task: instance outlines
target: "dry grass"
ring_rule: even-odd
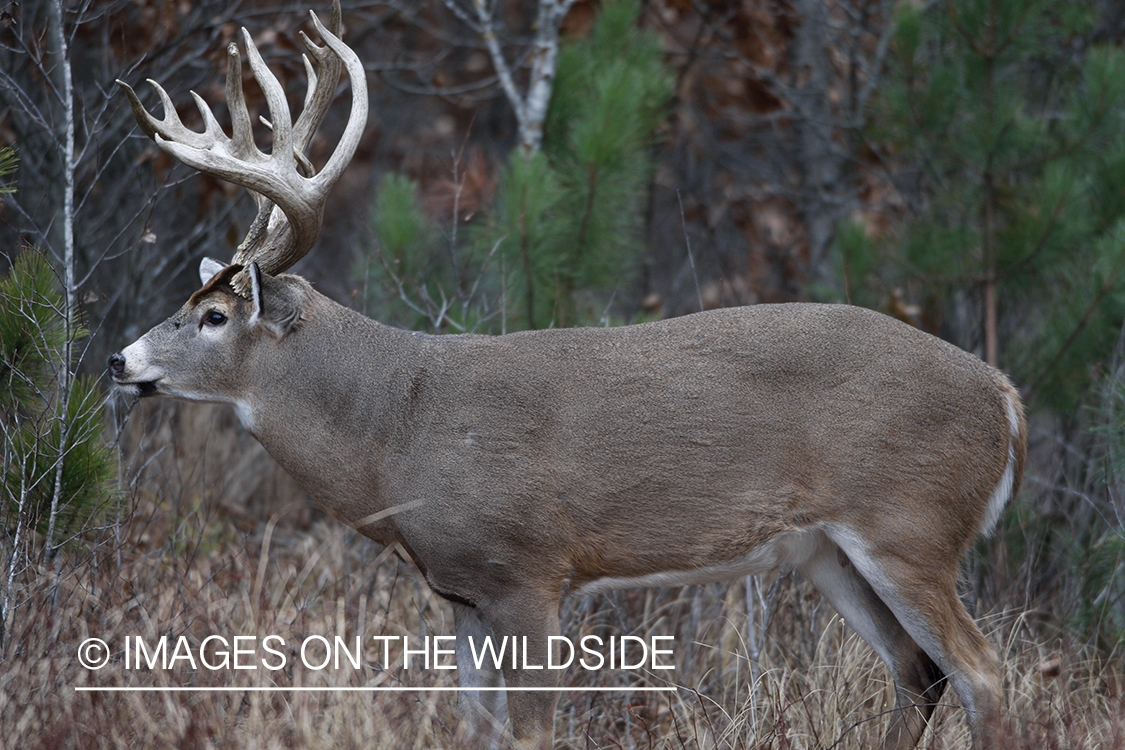
[[[95,553],[72,551],[26,581],[0,657],[0,747],[245,748],[436,748],[453,746],[457,719],[453,693],[359,693],[257,692],[243,688],[274,686],[453,686],[456,672],[385,666],[371,635],[409,636],[414,644],[426,635],[452,634],[451,612],[406,564],[331,519],[308,512],[290,484],[250,440],[232,428],[224,411],[161,407],[153,414],[138,414],[126,441],[147,468],[137,485],[134,511],[125,525],[93,535]],[[568,635],[673,635],[675,693],[562,693],[555,722],[558,748],[867,748],[876,745],[893,699],[886,671],[876,657],[802,581],[784,577],[751,598],[759,627],[764,609],[771,613],[765,638],[755,648],[747,615],[746,582],[575,599],[563,605],[563,632]],[[983,618],[988,632],[1004,656],[1010,748],[1125,748],[1125,681],[1119,662],[1067,646],[1063,637],[1046,637],[1030,619],[1016,612]],[[125,669],[122,651],[127,636],[203,641],[204,637],[276,634],[295,647],[308,635],[362,637],[367,645],[362,668],[306,670],[292,651],[283,670]],[[922,748],[967,748],[967,723],[949,691],[950,706],[940,707]],[[665,674],[567,670],[567,687],[663,685]],[[237,686],[236,693],[78,692],[77,687]],[[89,636],[103,639],[116,651],[109,665],[94,672],[78,663],[78,647]]]

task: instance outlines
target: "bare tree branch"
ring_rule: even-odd
[[[530,51],[530,71],[525,92],[521,92],[501,45],[496,23],[496,4],[480,0],[472,0],[475,13],[475,21],[453,0],[443,0],[444,4],[461,20],[480,34],[484,40],[501,86],[516,115],[519,135],[519,147],[524,157],[529,158],[538,152],[542,142],[543,128],[556,73],[560,25],[576,0],[539,0],[535,28],[535,34]]]

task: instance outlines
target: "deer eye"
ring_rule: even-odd
[[[203,322],[207,325],[214,327],[218,327],[223,325],[227,321],[227,317],[222,313],[216,310],[210,310],[203,315]]]

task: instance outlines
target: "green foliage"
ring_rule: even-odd
[[[380,181],[370,219],[377,243],[374,257],[368,258],[360,270],[366,285],[383,290],[393,290],[393,294],[368,295],[366,312],[389,323],[411,327],[417,326],[424,315],[419,311],[401,309],[402,296],[423,293],[418,281],[433,268],[440,268],[440,263],[435,263],[437,232],[426,215],[418,198],[419,186],[415,181],[405,176],[387,172]]]
[[[1014,503],[998,533],[999,541],[1049,609],[1083,637],[1112,648],[1125,633],[1125,412],[1121,341],[1125,310],[1125,53],[1119,47],[1097,43],[1098,4],[1087,0],[1062,4],[1038,0],[950,0],[932,5],[900,5],[887,75],[868,137],[884,146],[889,162],[917,166],[902,187],[913,211],[896,235],[875,240],[858,224],[840,233],[842,271],[854,300],[877,304],[897,291],[922,307],[924,320],[960,345],[980,350],[993,299],[1000,365],[1011,372],[1034,406],[1055,412],[1067,456],[1045,478],[1029,466],[1027,483],[1038,496],[1035,505]],[[1091,420],[1105,425],[1092,433]]]
[[[8,502],[13,511],[23,507],[23,522],[46,535],[55,492],[58,462],[62,456],[62,471],[55,531],[57,538],[64,538],[83,527],[115,495],[116,463],[113,451],[102,439],[104,428],[102,409],[104,398],[96,378],[84,376],[74,380],[64,419],[44,413],[41,419],[22,419],[10,429],[8,445],[9,463],[4,479]],[[65,449],[63,453],[63,428],[67,431]]]
[[[5,184],[3,179],[15,173],[17,166],[18,158],[14,150],[10,147],[0,148],[0,204],[2,204],[2,196],[14,192],[15,188],[13,184]]]
[[[604,5],[589,37],[562,46],[544,137],[543,152],[526,163],[515,153],[504,176],[505,184],[495,221],[484,236],[499,242],[517,305],[507,319],[522,327],[566,326],[597,319],[597,310],[581,310],[577,290],[610,290],[631,281],[638,255],[643,201],[653,165],[649,147],[671,96],[672,78],[662,59],[659,37],[635,26],[640,6],[632,0],[615,0]]]
[[[417,187],[403,178],[386,178],[372,220],[381,249],[376,258],[394,277],[394,288],[419,312],[424,311],[439,327],[472,328],[497,319],[505,330],[573,325],[595,321],[613,290],[632,281],[639,252],[643,203],[652,167],[650,147],[671,95],[672,77],[663,61],[658,37],[635,26],[640,7],[635,0],[613,0],[603,5],[590,37],[562,45],[541,151],[528,159],[514,151],[503,168],[494,203],[460,239],[469,244],[465,265],[453,269],[451,260],[459,251],[451,231],[444,234],[445,245],[435,240],[443,235],[427,222],[417,202]],[[498,299],[499,310],[488,313],[478,297],[475,307],[464,303],[476,293]]]
[[[838,276],[844,280],[848,300],[852,304],[874,308],[879,308],[883,279],[879,273],[895,260],[889,256],[888,245],[873,243],[862,223],[857,221],[845,220],[837,227],[836,242],[839,252],[837,258],[839,263]]]
[[[66,337],[64,321],[60,314],[62,302],[53,270],[39,254],[25,251],[14,263],[7,277],[0,282],[0,384],[0,409],[5,414],[13,414],[25,410],[43,410],[51,400],[50,388]]]
[[[501,251],[502,266],[509,271],[501,282],[506,285],[512,299],[508,324],[513,328],[535,328],[543,325],[543,319],[551,319],[561,287],[559,274],[569,274],[572,269],[564,266],[565,247],[558,241],[568,220],[561,211],[565,190],[556,171],[552,168],[546,155],[540,152],[527,159],[513,152],[502,175],[497,205],[481,237],[481,246],[492,240]]]
[[[1079,43],[1097,18],[1092,3],[1057,4],[1039,0],[960,0],[931,6],[900,5],[887,80],[870,133],[898,162],[918,164],[922,170],[916,211],[897,235],[876,241],[854,230],[841,238],[843,274],[860,300],[884,299],[897,287],[925,305],[927,317],[964,347],[973,348],[980,342],[975,330],[985,318],[986,290],[994,290],[1005,344],[1001,362],[1040,402],[1070,414],[1088,393],[1097,363],[1107,358],[1125,315],[1125,144],[1120,135],[1125,119],[1125,52],[1116,47]],[[975,312],[965,317],[966,301]]]
[[[67,333],[62,312],[64,303],[53,270],[40,254],[28,250],[16,259],[9,274],[0,283],[0,400],[0,419],[3,423],[4,445],[3,483],[8,527],[20,522],[46,534],[58,483],[59,490],[55,526],[56,542],[79,530],[114,496],[117,470],[114,452],[103,440],[104,422],[102,412],[103,397],[96,378],[80,377],[70,381],[67,398],[60,393],[60,371],[69,365],[64,356]],[[80,327],[71,332],[74,339],[86,335]]]
[[[388,172],[383,178],[378,189],[378,196],[372,216],[372,225],[383,251],[396,272],[402,275],[412,275],[417,269],[409,264],[416,263],[431,249],[432,235],[430,224],[418,201],[418,185],[413,179]]]

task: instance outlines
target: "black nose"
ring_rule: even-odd
[[[108,360],[108,368],[112,376],[117,377],[121,376],[124,372],[125,366],[125,357],[120,353],[113,353]]]

